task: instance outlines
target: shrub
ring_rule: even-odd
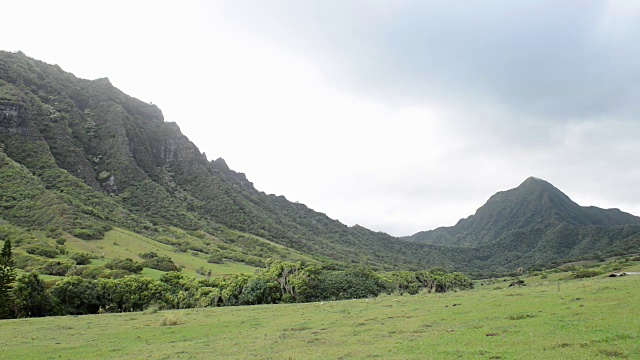
[[[548,279],[548,275],[547,272],[542,272],[541,279],[543,280]]]
[[[88,265],[91,261],[92,257],[90,254],[84,253],[73,253],[70,257],[72,258],[71,259],[75,261],[77,265]]]
[[[50,258],[54,258],[61,253],[55,248],[48,244],[44,243],[37,244],[31,245],[25,248],[25,251],[30,254]]]
[[[117,270],[106,270],[99,274],[99,278],[104,279],[121,279],[127,276],[131,276],[131,272],[130,272],[126,270],[119,269],[115,269]]]
[[[36,270],[48,263],[48,260],[35,256],[28,254],[24,254],[18,253],[14,255],[15,267],[29,272],[29,271]]]
[[[575,279],[584,278],[588,278],[597,276],[602,274],[603,273],[599,270],[593,269],[577,269],[572,272],[572,273],[571,277]]]
[[[49,261],[38,270],[43,274],[58,276],[65,276],[74,265],[74,264],[66,262],[60,261]]]
[[[159,307],[155,305],[154,305],[147,307],[143,312],[143,314],[147,315],[156,313],[159,311]]]
[[[77,237],[78,238],[87,240],[89,239],[93,239],[97,236],[96,235],[95,231],[87,229],[75,229],[73,232],[73,236]]]
[[[170,257],[165,256],[161,256],[142,262],[142,266],[146,267],[167,272],[172,271],[178,271],[178,267],[174,263]]]
[[[152,251],[149,252],[141,253],[139,255],[140,258],[147,260],[148,260],[159,257],[158,256],[158,254]]]
[[[130,258],[124,259],[113,259],[104,266],[111,270],[123,270],[127,271],[131,273],[140,273],[143,269],[143,265],[139,263],[134,261]]]
[[[179,315],[175,314],[167,314],[161,319],[160,324],[160,326],[173,326],[178,325],[183,323],[182,319]]]
[[[212,263],[221,264],[223,263],[223,258],[221,254],[217,253],[213,254],[207,259],[208,263]]]
[[[66,276],[79,276],[88,279],[97,279],[102,272],[107,269],[103,266],[90,266],[82,265],[80,266],[75,266],[67,272]]]
[[[56,244],[63,246],[66,242],[66,239],[62,237],[60,237],[54,241],[56,241]]]

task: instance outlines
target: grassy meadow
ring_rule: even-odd
[[[550,274],[549,279],[527,278],[527,287],[508,287],[507,282],[478,284],[475,290],[441,294],[420,293],[414,296],[383,295],[377,298],[321,303],[232,307],[97,315],[22,319],[0,321],[0,359],[170,359],[183,358],[260,359],[520,359],[640,359],[640,300],[640,276],[613,278],[600,277],[580,280],[560,280],[568,274]]]
[[[196,270],[201,267],[212,271],[212,276],[219,276],[240,273],[249,273],[254,271],[258,268],[243,263],[227,261],[223,264],[212,264],[207,262],[208,255],[192,251],[182,252],[176,252],[173,246],[160,243],[148,238],[120,228],[116,228],[105,233],[104,239],[87,241],[68,236],[65,246],[72,251],[88,253],[98,256],[108,256],[104,259],[93,260],[91,264],[96,265],[102,265],[112,258],[130,258],[140,262],[145,260],[139,257],[140,253],[151,251],[155,252],[161,256],[168,256],[173,259],[176,265],[183,267],[183,272],[189,276],[198,277]],[[153,269],[145,268],[142,274],[157,278],[163,273]]]

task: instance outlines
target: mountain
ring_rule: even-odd
[[[70,235],[87,239],[99,239],[114,226],[161,239],[172,227],[188,231],[201,231],[221,239],[233,238],[238,230],[247,239],[258,239],[281,245],[326,263],[361,264],[380,269],[405,268],[423,268],[431,263],[432,259],[419,259],[412,254],[422,246],[359,227],[349,227],[301,204],[291,202],[282,196],[269,195],[257,190],[244,174],[231,170],[222,158],[211,161],[181,132],[177,124],[164,121],[160,108],[124,94],[106,79],[88,80],[80,79],[58,67],[28,57],[22,53],[0,52],[0,152],[5,165],[0,172],[7,180],[0,198],[0,218],[16,226],[35,229],[56,228]],[[260,260],[260,252],[245,246],[242,250],[254,263]],[[25,193],[25,198],[17,202],[13,194]],[[273,251],[263,256],[276,256]]]
[[[553,185],[541,179],[530,177],[516,188],[496,193],[473,215],[461,220],[454,226],[420,232],[402,239],[436,246],[463,268],[473,271],[505,271],[519,267],[540,267],[557,261],[640,250],[640,218],[616,209],[603,209],[595,207],[584,207],[577,204]]]
[[[619,211],[579,206],[551,184],[531,177],[515,189],[497,193],[472,216],[451,227],[422,232],[406,238],[398,238],[358,226],[348,226],[306,206],[256,189],[246,175],[231,169],[221,157],[211,161],[181,132],[177,124],[165,121],[160,108],[132,97],[115,88],[108,79],[87,80],[78,78],[60,68],[28,57],[24,54],[0,51],[0,240],[12,239],[23,270],[36,269],[59,275],[75,264],[74,253],[89,252],[95,257],[131,256],[137,261],[145,260],[140,253],[152,251],[171,258],[193,273],[211,269],[222,272],[264,266],[267,259],[315,262],[332,269],[362,264],[376,270],[421,269],[437,266],[474,273],[478,276],[509,272],[519,267],[540,268],[560,261],[640,251],[640,218]]]
[[[414,234],[406,239],[420,242],[453,246],[473,246],[484,245],[500,241],[501,237],[506,236],[513,231],[528,231],[543,227],[565,225],[577,227],[590,226],[609,226],[635,224],[640,224],[640,218],[616,209],[602,209],[595,207],[583,207],[575,203],[566,195],[549,183],[541,179],[530,177],[515,189],[499,192],[492,196],[475,214],[458,222],[455,226],[438,228],[431,231],[425,231]]]

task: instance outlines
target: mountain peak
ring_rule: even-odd
[[[523,233],[539,231],[555,228],[561,224],[572,227],[595,226],[610,226],[632,224],[640,224],[640,218],[626,213],[592,207],[583,207],[571,200],[568,196],[548,182],[537,177],[529,177],[516,188],[496,193],[470,217],[460,220],[454,227],[437,229],[413,235],[416,239],[435,244],[444,244],[456,246],[473,246],[489,244],[516,233]]]
[[[523,184],[528,183],[532,183],[545,182],[546,184],[546,181],[540,178],[533,176],[529,176],[523,183]]]
[[[535,186],[548,186],[556,188],[553,185],[547,181],[543,179],[532,176],[530,176],[518,186],[520,187]]]

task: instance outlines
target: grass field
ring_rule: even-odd
[[[190,252],[176,252],[172,246],[164,244],[126,230],[116,228],[106,233],[104,238],[100,240],[83,240],[72,237],[67,238],[66,247],[72,251],[88,253],[98,256],[107,256],[107,258],[131,258],[137,261],[144,261],[137,255],[144,252],[153,251],[162,256],[169,256],[177,266],[184,266],[183,272],[190,276],[198,276],[196,270],[201,267],[212,271],[212,276],[217,276],[240,273],[249,273],[254,271],[258,268],[241,263],[228,261],[223,264],[212,264],[207,262],[207,255],[198,253]],[[158,277],[163,273],[152,269],[145,269],[143,274],[154,277]],[[95,260],[91,263],[98,265],[106,262],[109,260]]]
[[[611,358],[640,359],[640,300],[640,275],[618,278],[597,278],[571,281],[528,279],[529,287],[509,288],[505,282],[477,286],[476,290],[442,294],[423,293],[413,296],[381,296],[377,298],[323,303],[194,309],[189,310],[10,320],[0,321],[0,359],[174,359],[178,358],[265,359],[603,359]],[[177,322],[176,326],[161,326],[162,321]]]

